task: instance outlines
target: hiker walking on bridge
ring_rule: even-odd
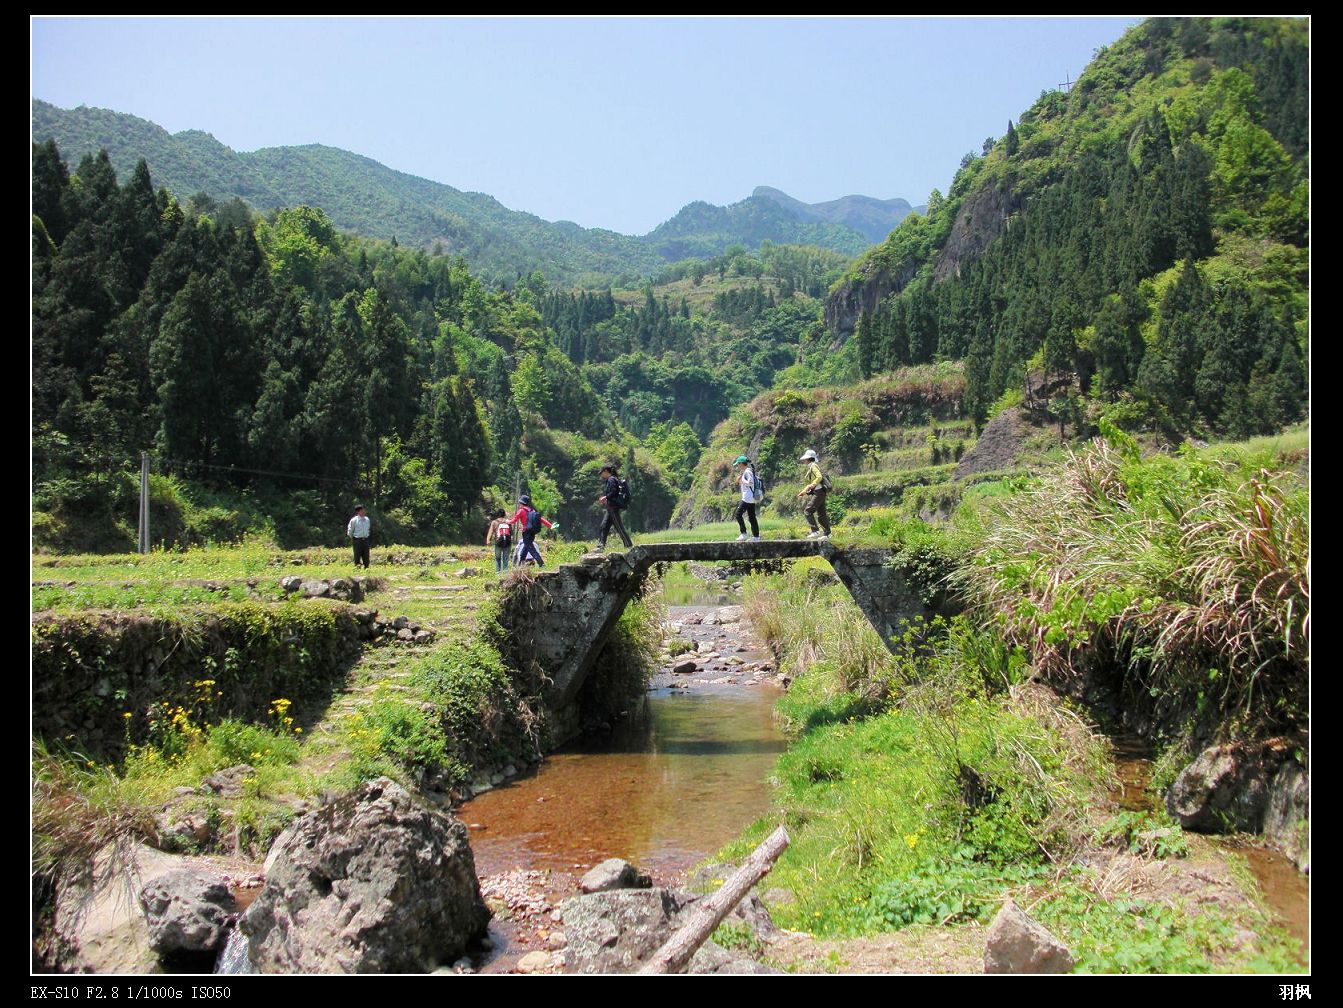
[[[604,550],[608,536],[612,528],[616,530],[626,548],[632,548],[633,544],[622,522],[620,512],[629,506],[630,498],[627,480],[620,478],[617,468],[611,464],[600,469],[600,475],[604,480],[604,491],[598,502],[605,508],[605,513],[599,532],[599,542],[595,551],[600,552]]]
[[[817,461],[817,456],[814,450],[808,449],[798,461],[808,463],[805,475],[808,482],[797,496],[800,501],[805,495],[809,498],[804,507],[804,513],[812,530],[807,539],[825,539],[830,537],[831,531],[826,505],[826,499],[832,483],[822,472]]]
[[[543,517],[533,506],[530,496],[524,494],[519,499],[520,508],[510,520],[511,527],[519,530],[522,543],[517,561],[519,566],[532,557],[540,568],[544,566],[544,561],[535,544],[535,538],[542,526],[554,529],[559,527],[558,523],[554,523]]]
[[[763,485],[755,471],[753,465],[746,456],[741,455],[734,462],[736,473],[735,479],[740,488],[740,500],[736,508],[734,516],[739,526],[740,533],[736,541],[761,541],[757,519],[757,506],[763,498]],[[749,518],[752,534],[748,537],[745,523],[743,519],[744,514]]]

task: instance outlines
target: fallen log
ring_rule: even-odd
[[[676,973],[684,969],[696,951],[755,884],[769,872],[778,858],[789,845],[790,839],[784,827],[780,826],[749,856],[744,864],[726,880],[715,893],[696,902],[684,911],[685,922],[639,971],[640,975]]]

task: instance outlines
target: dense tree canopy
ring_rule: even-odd
[[[931,201],[927,217],[913,215],[849,272],[846,294],[875,283],[890,291],[859,317],[854,331],[864,375],[939,359],[966,359],[966,408],[981,422],[1004,391],[1020,387],[1032,367],[1054,382],[1066,377],[1103,404],[1125,398],[1127,422],[1224,433],[1263,433],[1301,417],[1305,407],[1304,343],[1308,185],[1300,120],[1282,110],[1304,112],[1306,39],[1300,22],[1220,20],[1151,20],[1099,55],[1070,93],[1047,92],[985,157],[967,157],[947,202]]]

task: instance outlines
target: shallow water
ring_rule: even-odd
[[[1245,847],[1243,851],[1258,883],[1265,902],[1274,914],[1279,924],[1307,951],[1310,947],[1310,889],[1308,876],[1300,871],[1290,859],[1275,850],[1259,847]]]
[[[608,857],[624,857],[660,881],[670,881],[734,837],[769,808],[767,777],[786,743],[774,724],[772,710],[778,691],[764,686],[714,685],[687,690],[662,687],[649,693],[646,716],[636,724],[624,723],[607,738],[550,755],[534,774],[479,796],[461,807],[458,815],[472,828],[471,841],[478,873],[484,876],[521,868],[580,871]]]
[[[1280,926],[1305,949],[1309,949],[1310,925],[1310,900],[1308,876],[1299,871],[1290,859],[1275,850],[1245,843],[1242,837],[1223,840],[1223,846],[1244,854],[1257,882],[1264,902]],[[1137,736],[1117,735],[1111,738],[1118,788],[1114,798],[1123,809],[1138,811],[1156,811],[1160,800],[1151,790],[1151,748]]]

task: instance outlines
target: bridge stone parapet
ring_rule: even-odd
[[[626,605],[642,591],[647,577],[657,564],[670,562],[763,561],[820,556],[827,560],[888,647],[896,649],[904,621],[933,613],[913,588],[894,551],[880,548],[841,548],[823,540],[769,540],[765,541],[658,543],[636,546],[624,552],[590,554],[577,563],[539,572],[529,579],[515,581],[503,599],[499,620],[507,635],[512,661],[519,669],[539,671],[546,686],[546,704],[558,715],[557,724],[575,726],[574,706],[583,683],[591,671]]]

